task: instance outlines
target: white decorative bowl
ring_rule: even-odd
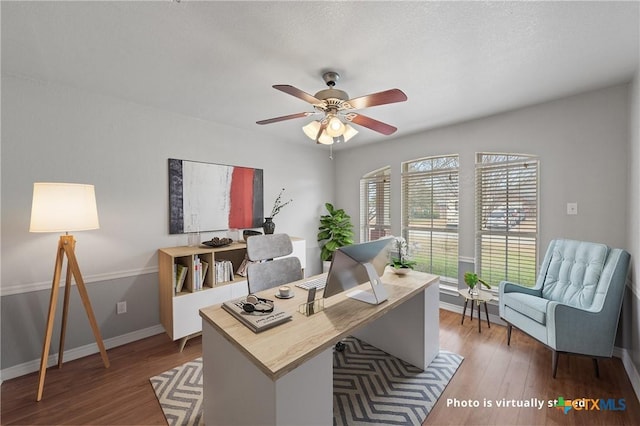
[[[412,268],[395,268],[393,267],[391,268],[394,273],[398,275],[404,275],[408,273],[411,269]]]

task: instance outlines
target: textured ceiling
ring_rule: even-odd
[[[407,102],[361,110],[366,115],[399,127],[394,136],[383,136],[365,128],[345,146],[355,146],[491,114],[629,80],[638,65],[640,12],[638,2],[205,2],[184,0],[175,2],[1,2],[2,74],[50,81],[260,133],[293,143],[311,144],[300,129],[310,118],[258,126],[256,120],[313,110],[306,102],[270,88],[274,84],[290,84],[312,95],[325,87],[320,74],[329,68],[342,74],[337,86],[353,97],[400,87],[408,96]]]

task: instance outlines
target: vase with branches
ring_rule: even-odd
[[[293,201],[294,200],[290,199],[284,202],[282,200],[283,194],[286,188],[282,188],[275,201],[272,209],[271,216],[265,217],[265,221],[263,225],[263,229],[265,234],[273,234],[275,230],[275,224],[272,219],[281,211],[281,209]]]

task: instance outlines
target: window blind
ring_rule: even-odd
[[[457,155],[430,157],[412,160],[402,164],[402,229],[409,248],[409,256],[418,263],[415,269],[449,278],[450,280],[457,281],[458,269],[458,217],[459,195],[459,159]]]
[[[535,284],[537,268],[538,224],[538,201],[539,161],[535,156],[512,154],[478,153],[476,161],[476,272],[486,281],[496,288],[500,281],[507,280],[530,286]]]

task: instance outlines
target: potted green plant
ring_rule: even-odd
[[[320,225],[318,229],[317,239],[321,246],[321,258],[323,262],[328,262],[332,260],[333,253],[340,247],[353,244],[353,226],[351,222],[351,217],[342,209],[337,209],[330,203],[325,203],[325,207],[328,213],[320,217]]]
[[[395,248],[397,255],[397,257],[392,256],[391,259],[390,265],[395,273],[400,275],[405,274],[409,272],[409,270],[413,269],[417,262],[409,259],[408,254],[408,246],[406,240],[402,237],[395,237]]]
[[[480,283],[486,287],[486,288],[491,289],[492,287],[478,276],[476,273],[466,272],[464,275],[464,280],[469,288],[469,293],[472,295],[477,295],[479,290],[477,284]]]

